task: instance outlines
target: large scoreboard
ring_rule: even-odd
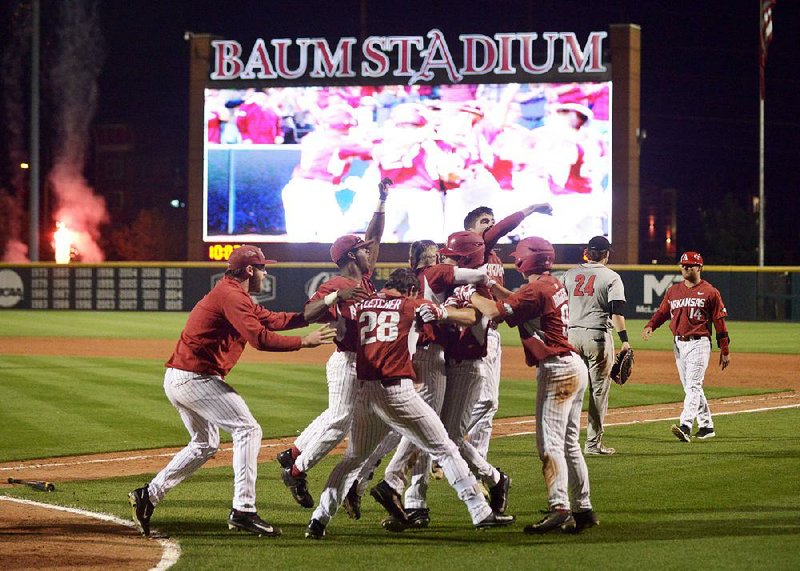
[[[192,35],[190,69],[189,253],[192,260],[221,260],[242,243],[258,244],[279,261],[327,261],[327,251],[334,238],[346,233],[364,233],[375,207],[378,182],[386,175],[394,180],[387,203],[382,260],[404,260],[410,242],[425,238],[442,243],[450,233],[463,229],[464,214],[478,206],[491,206],[497,219],[537,202],[551,202],[554,215],[532,214],[507,240],[536,234],[572,250],[595,235],[607,235],[615,246],[615,259],[636,263],[638,255],[638,214],[639,28],[621,24],[581,36],[571,32],[499,32],[491,35],[463,33],[452,39],[436,28],[421,36],[370,36],[366,38],[260,38],[245,44],[236,39]]]

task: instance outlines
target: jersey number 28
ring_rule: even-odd
[[[396,340],[398,336],[398,329],[397,325],[400,319],[399,313],[392,311],[383,311],[379,313],[370,311],[362,312],[359,318],[360,345],[365,345],[377,342],[390,342]]]

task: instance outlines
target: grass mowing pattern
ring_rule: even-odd
[[[164,369],[162,361],[130,359],[32,356],[0,356],[0,373],[3,377],[4,396],[15,404],[0,417],[0,431],[5,434],[14,434],[14,438],[0,439],[0,462],[99,452],[181,446],[186,443],[187,433],[177,414],[166,398],[162,388]],[[232,372],[228,380],[243,397],[262,427],[265,438],[296,435],[328,405],[324,366],[284,365],[277,367],[241,363]],[[628,385],[622,390],[611,390],[611,407],[639,405],[683,401],[683,391],[679,385]],[[501,385],[501,405],[498,416],[527,416],[535,413],[535,380],[504,380]],[[708,387],[708,398],[760,393],[756,390]],[[230,442],[229,434],[222,432],[222,442]]]
[[[2,314],[4,327],[0,330],[0,338],[7,336],[36,336],[159,339],[177,339],[185,323],[188,314],[183,312],[140,312],[66,311],[44,310],[39,311],[5,310]],[[800,337],[800,323],[784,322],[745,322],[728,320],[728,325],[732,341],[732,352],[800,354],[800,346],[794,341]],[[627,319],[626,324],[633,347],[638,350],[671,350],[672,344],[668,324],[662,325],[646,343],[641,340],[640,334],[647,320]],[[503,325],[499,328],[504,346],[520,346],[518,332]],[[301,334],[308,329],[294,330]]]
[[[479,532],[472,530],[465,508],[445,482],[433,482],[428,493],[433,522],[427,530],[394,535],[379,529],[382,510],[370,497],[365,498],[363,518],[356,523],[339,512],[328,528],[328,538],[315,543],[302,537],[311,512],[297,507],[280,481],[277,463],[266,457],[259,468],[258,503],[262,516],[283,529],[284,536],[273,541],[227,531],[225,522],[232,492],[231,469],[202,470],[174,490],[156,510],[152,526],[180,540],[184,554],[175,569],[295,568],[312,569],[419,569],[421,565],[446,570],[601,568],[605,569],[754,569],[796,569],[800,561],[800,503],[794,475],[800,472],[800,440],[795,435],[800,409],[722,416],[715,419],[718,437],[706,442],[679,443],[669,431],[670,422],[610,428],[618,454],[608,458],[588,458],[594,504],[602,524],[576,537],[556,534],[534,537],[522,534],[523,526],[540,518],[547,499],[532,436],[504,438],[493,442],[489,458],[513,477],[509,511],[519,517],[511,528]],[[130,517],[125,494],[147,477],[90,482],[63,483],[55,493],[44,495],[20,486],[8,494]],[[310,473],[310,488],[316,498],[337,459],[327,458]]]

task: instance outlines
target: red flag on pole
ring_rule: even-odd
[[[772,14],[772,10],[778,0],[760,0],[760,31],[759,54],[760,90],[760,96],[762,100],[765,98],[765,70],[768,47],[772,40],[773,31]]]

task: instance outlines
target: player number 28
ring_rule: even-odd
[[[594,296],[594,284],[596,276],[592,274],[587,281],[586,278],[582,273],[575,276],[576,283],[573,294],[575,296]]]
[[[369,311],[362,313],[359,319],[360,342],[362,346],[376,342],[390,342],[396,340],[398,336],[398,329],[397,324],[400,318],[398,312],[388,311],[383,311],[378,313]]]

